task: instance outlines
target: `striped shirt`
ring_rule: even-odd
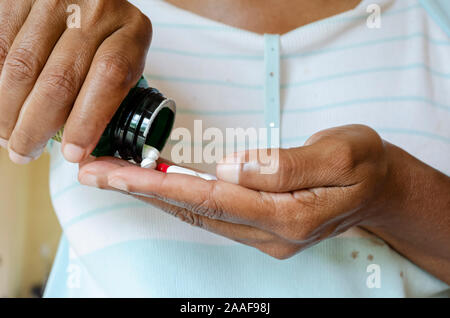
[[[363,124],[372,127],[384,138],[446,174],[450,173],[450,38],[437,20],[425,10],[422,0],[364,0],[353,10],[301,27],[283,35],[261,35],[228,26],[180,9],[159,0],[132,0],[151,19],[155,31],[144,74],[152,87],[156,87],[178,103],[176,126],[194,130],[194,120],[202,120],[203,129],[214,127],[221,128],[280,127],[280,145],[284,148],[301,146],[309,136],[321,130],[347,124]],[[167,297],[394,297],[449,295],[449,286],[419,268],[393,250],[383,241],[356,227],[337,237],[326,240],[307,250],[284,261],[275,260],[257,250],[184,223],[156,208],[121,194],[82,186],[77,181],[78,167],[63,160],[59,144],[54,143],[50,149],[52,157],[50,175],[52,200],[64,233],[46,291],[47,297],[112,296]],[[381,9],[380,28],[368,28],[368,6],[376,3]],[[167,159],[177,141],[171,139],[163,154]],[[196,168],[213,173],[214,165],[194,164]],[[202,143],[193,143],[192,147],[203,147]]]

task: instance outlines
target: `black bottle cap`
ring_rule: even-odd
[[[135,87],[130,92],[119,108],[111,122],[111,138],[113,141],[114,147],[122,159],[129,160],[139,163],[143,160],[142,154],[144,143],[157,149],[161,152],[166,143],[172,129],[175,119],[176,107],[173,101],[164,97],[159,91],[153,88],[147,88]]]

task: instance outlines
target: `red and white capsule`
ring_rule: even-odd
[[[175,173],[189,175],[199,177],[205,180],[211,181],[212,180],[217,180],[216,176],[210,175],[211,174],[197,172],[183,167],[181,167],[174,165],[170,165],[162,163],[161,163],[157,165],[157,170],[166,173]]]

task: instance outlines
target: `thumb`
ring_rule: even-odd
[[[226,157],[217,165],[216,172],[218,178],[224,181],[244,186],[251,189],[270,192],[287,192],[307,188],[326,186],[339,186],[337,173],[334,171],[333,165],[330,161],[331,149],[319,143],[296,148],[286,149],[271,149],[268,154],[267,149],[261,149],[249,150],[232,154]]]

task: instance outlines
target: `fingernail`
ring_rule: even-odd
[[[85,152],[84,149],[76,145],[72,144],[67,144],[64,146],[63,153],[66,160],[73,163],[77,163],[81,161],[84,157]]]
[[[0,137],[0,147],[7,149],[8,142],[9,141]]]
[[[87,186],[98,187],[99,187],[98,179],[96,175],[86,173],[80,177],[80,183]]]
[[[9,150],[9,157],[11,161],[15,163],[20,165],[24,165],[29,163],[34,160],[34,158],[26,156],[23,156],[17,153],[10,149]]]
[[[239,183],[239,175],[241,168],[241,164],[230,164],[224,163],[226,164],[219,164],[216,169],[217,177],[222,180],[230,183],[237,184]]]
[[[122,180],[117,178],[113,178],[113,179],[108,180],[108,184],[112,187],[126,192],[129,192],[129,189],[127,184]]]

